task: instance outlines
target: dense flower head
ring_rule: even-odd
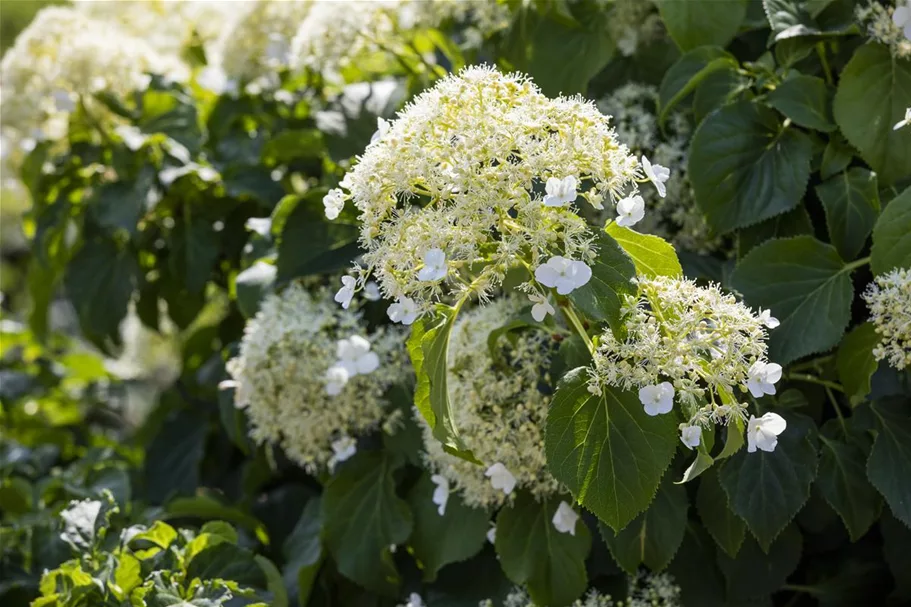
[[[93,104],[90,94],[103,90],[121,96],[147,84],[149,72],[176,78],[186,77],[186,68],[177,58],[158,53],[142,39],[129,35],[111,24],[89,18],[73,8],[49,7],[39,12],[32,23],[17,37],[15,43],[5,54],[0,69],[3,94],[1,109],[4,129],[14,129],[24,136],[61,136],[66,124],[66,116],[75,109],[80,101],[96,111],[102,111],[102,107]]]
[[[380,328],[370,334],[354,308],[343,310],[333,302],[329,291],[321,290],[312,295],[300,285],[294,283],[280,294],[267,296],[255,318],[246,325],[238,356],[228,362],[227,367],[236,388],[235,403],[247,411],[252,426],[251,435],[258,443],[271,442],[280,445],[290,458],[311,472],[353,454],[354,438],[377,426],[386,418],[385,394],[391,385],[403,379],[406,373],[402,333]]]
[[[868,305],[876,333],[880,335],[880,343],[872,350],[876,360],[887,360],[890,365],[900,370],[911,367],[911,269],[898,268],[875,278],[874,282],[869,285],[863,296]]]
[[[657,574],[648,574],[640,572],[627,578],[627,598],[616,600],[610,595],[602,593],[594,589],[590,590],[584,597],[576,600],[570,607],[678,607],[682,605],[680,588],[676,584],[674,578],[667,573]],[[501,607],[533,607],[536,605],[523,588],[515,588],[507,596]],[[480,603],[478,607],[500,607],[489,599]]]
[[[869,37],[873,40],[888,46],[895,57],[902,58],[911,58],[911,4],[906,0],[887,0],[883,2],[873,1],[859,4],[855,11],[856,18],[865,29]]]
[[[299,27],[311,8],[312,0],[252,0],[240,9],[240,13],[214,46],[214,54],[227,77],[245,83],[260,78],[266,78],[290,64],[292,41]]]
[[[521,309],[522,303],[516,298],[505,298],[462,314],[453,329],[448,360],[449,369],[448,384],[452,402],[458,404],[454,408],[455,424],[465,442],[482,466],[448,455],[423,422],[427,463],[433,472],[448,479],[454,491],[459,491],[467,505],[488,507],[503,504],[516,487],[527,490],[539,498],[558,492],[559,484],[546,469],[544,446],[544,422],[551,397],[542,390],[547,390],[552,342],[548,333],[526,332],[500,338],[495,344],[498,360],[491,358],[487,337]]]
[[[701,287],[686,279],[661,277],[649,279],[640,278],[638,295],[627,297],[623,307],[624,339],[617,339],[609,329],[603,333],[591,371],[591,390],[597,392],[603,384],[636,391],[648,414],[657,415],[669,412],[676,401],[690,418],[689,426],[707,425],[711,421],[727,422],[733,414],[745,419],[746,405],[736,403],[735,389],[741,393],[749,390],[755,397],[775,393],[774,383],[781,377],[781,366],[766,361],[767,327],[777,326],[777,320],[767,315],[757,315],[731,295],[722,293],[717,286]],[[684,440],[694,440],[694,431],[684,432]]]
[[[674,177],[666,182],[667,195],[661,198],[653,188],[644,188],[641,193],[648,212],[642,221],[636,225],[636,230],[660,236],[686,250],[703,253],[717,251],[724,241],[713,234],[704,216],[696,204],[693,191],[686,170],[692,128],[685,115],[678,112],[671,113],[663,133],[658,124],[658,89],[651,85],[629,82],[598,101],[598,107],[612,118],[618,139],[624,142],[636,155],[645,155],[658,165],[675,168]],[[610,219],[614,215],[608,214],[603,218]]]
[[[618,200],[643,177],[637,160],[617,141],[608,119],[593,104],[578,97],[550,99],[522,75],[506,75],[488,67],[473,67],[445,78],[406,107],[390,125],[381,123],[379,134],[341,184],[346,199],[353,199],[362,219],[361,242],[366,251],[358,278],[360,285],[373,272],[386,298],[411,297],[422,314],[435,302],[468,291],[487,297],[501,284],[507,270],[523,264],[532,270],[556,255],[575,261],[589,261],[596,253],[591,243],[593,235],[575,207],[577,194],[598,208],[606,198]],[[420,270],[427,265],[427,253],[441,250],[445,264],[432,280],[421,279]]]
[[[608,30],[612,39],[616,41],[618,51],[624,56],[628,57],[635,54],[640,45],[647,45],[660,37],[664,31],[661,20],[654,3],[643,0],[639,1],[620,0],[612,2],[605,2],[612,8],[608,22]]]

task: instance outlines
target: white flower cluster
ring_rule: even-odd
[[[327,465],[342,461],[354,453],[354,438],[377,426],[386,416],[384,395],[391,385],[405,378],[407,371],[401,332],[381,330],[368,334],[364,324],[354,310],[344,311],[333,303],[329,291],[321,290],[312,295],[295,283],[278,295],[271,295],[264,300],[258,313],[246,326],[238,357],[228,361],[227,368],[233,379],[227,385],[236,387],[236,403],[247,410],[252,427],[251,436],[259,443],[269,441],[280,445],[290,458],[312,473]]]
[[[17,131],[20,137],[59,138],[65,133],[67,116],[82,102],[95,112],[104,111],[100,104],[94,104],[89,95],[102,90],[115,94],[125,94],[146,84],[149,72],[180,79],[186,76],[186,68],[177,58],[158,53],[142,39],[131,36],[108,23],[92,19],[72,8],[50,7],[39,12],[32,23],[17,37],[14,45],[6,52],[0,65],[0,84],[4,93],[0,105],[4,128]]]
[[[670,574],[647,574],[642,572],[627,578],[627,599],[615,600],[611,595],[603,594],[593,589],[588,592],[586,596],[575,601],[570,607],[678,607],[682,606],[681,597],[681,591]],[[524,589],[515,588],[507,596],[501,607],[536,607]],[[479,603],[479,607],[496,607],[492,600],[488,599]]]
[[[674,178],[667,182],[667,196],[663,197],[650,188],[640,192],[649,211],[636,230],[660,236],[685,250],[706,253],[717,251],[725,241],[712,234],[709,226],[695,202],[693,191],[686,170],[689,146],[693,130],[683,113],[674,112],[670,115],[663,134],[657,122],[658,90],[654,86],[629,82],[598,102],[598,108],[612,117],[617,136],[635,153],[652,159],[659,165],[676,167]],[[622,208],[618,205],[618,223],[624,225]],[[600,219],[611,219],[608,214]]]
[[[635,54],[640,45],[646,45],[660,37],[663,33],[663,25],[654,3],[644,0],[618,0],[606,3],[612,7],[608,23],[608,30],[618,49],[622,55],[628,57]]]
[[[869,285],[863,296],[868,305],[876,333],[880,335],[881,341],[872,351],[877,360],[887,360],[890,365],[899,370],[911,367],[911,269],[897,268],[889,272],[875,278],[874,282]]]
[[[505,75],[488,67],[474,67],[448,77],[415,99],[392,123],[381,122],[378,134],[338,189],[329,194],[333,211],[352,198],[362,220],[361,243],[366,250],[357,280],[361,286],[373,272],[385,297],[412,302],[419,314],[428,311],[432,304],[456,294],[477,293],[484,300],[501,284],[508,269],[523,265],[532,271],[555,257],[553,272],[538,281],[545,287],[557,287],[557,277],[569,278],[574,288],[584,283],[585,271],[576,262],[587,262],[595,256],[591,232],[575,207],[578,196],[599,209],[604,199],[617,200],[637,190],[636,181],[645,179],[645,171],[615,136],[608,119],[593,104],[578,97],[550,99],[522,75]],[[667,177],[657,165],[652,172],[657,184]],[[525,289],[536,292],[539,288],[528,284]]]
[[[856,18],[865,29],[870,38],[885,45],[889,46],[893,55],[898,58],[911,58],[911,0],[892,0],[893,6],[889,6],[889,0],[882,2],[874,1],[859,4],[855,11]]]
[[[179,56],[192,41],[201,44],[205,47],[214,42],[232,23],[236,16],[246,10],[252,0],[74,0],[74,7],[88,17],[110,23],[116,23],[119,28],[130,35],[142,39],[159,53]]]
[[[723,294],[717,286],[701,287],[689,280],[661,277],[650,279],[638,278],[639,294],[626,299],[623,310],[623,320],[627,334],[621,342],[608,329],[602,334],[590,373],[590,390],[598,394],[604,384],[628,390],[636,389],[647,414],[654,416],[671,412],[676,399],[690,420],[681,427],[683,443],[690,449],[699,445],[702,427],[712,422],[727,423],[734,415],[746,420],[746,404],[736,402],[734,388],[757,397],[777,392],[774,385],[781,377],[782,366],[767,361],[766,329],[778,326],[779,322],[766,311],[757,315],[729,294]],[[751,416],[750,436],[769,426],[755,427]],[[756,443],[765,450],[770,443],[760,437]]]
[[[275,72],[288,67],[291,56],[292,41],[300,25],[312,7],[312,0],[253,0],[243,4],[238,15],[213,46],[214,59],[229,79],[244,83],[261,79],[268,80]]]
[[[446,453],[420,415],[416,414],[424,429],[425,459],[430,471],[446,480],[447,494],[450,486],[459,491],[468,506],[492,507],[504,503],[517,487],[527,490],[537,497],[553,495],[561,487],[547,470],[544,448],[544,422],[551,397],[542,391],[547,389],[552,343],[549,335],[538,332],[528,332],[500,338],[495,345],[499,360],[492,359],[488,346],[488,335],[521,309],[519,299],[505,298],[462,314],[453,329],[450,345],[448,387],[454,407],[455,424],[474,456],[485,465],[479,466]],[[574,528],[575,521],[564,511],[558,524]]]

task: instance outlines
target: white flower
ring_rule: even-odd
[[[408,600],[403,607],[426,607],[425,603],[419,594],[415,593],[411,593]]]
[[[410,325],[417,319],[417,307],[413,299],[403,296],[399,296],[396,302],[390,305],[387,309],[387,316],[394,322],[400,323],[404,325]]]
[[[571,175],[560,179],[553,176],[547,180],[545,188],[546,194],[543,200],[544,206],[553,207],[561,207],[576,200],[577,194],[577,181],[575,177]]]
[[[381,117],[377,117],[377,129],[374,133],[371,138],[371,144],[382,138],[389,131],[391,124],[387,121]]]
[[[639,398],[649,416],[655,416],[668,413],[672,410],[675,390],[671,383],[666,381],[656,385],[651,385],[643,387],[639,389]]]
[[[908,107],[905,112],[904,118],[898,122],[894,125],[893,130],[898,130],[903,127],[911,124],[911,107]],[[911,10],[908,11],[911,12]]]
[[[492,523],[486,535],[488,542],[495,545],[496,535],[496,526]]]
[[[441,475],[435,474],[431,476],[432,482],[436,484],[432,498],[433,503],[438,506],[438,513],[441,517],[444,515],[446,506],[449,496],[450,488],[448,479]]]
[[[346,339],[337,341],[337,355],[339,359],[336,364],[344,368],[350,376],[362,374],[368,374],[376,370],[380,363],[378,355],[370,350],[372,344],[366,339],[356,334]]]
[[[128,125],[121,125],[114,128],[115,132],[121,139],[128,149],[132,151],[138,151],[145,143],[147,138],[138,128]]]
[[[203,88],[218,95],[228,92],[233,93],[237,91],[237,83],[233,80],[228,78],[227,75],[221,67],[217,65],[209,65],[200,71],[196,79],[198,84]]]
[[[636,196],[624,198],[617,203],[616,208],[618,215],[616,221],[617,225],[624,227],[629,227],[637,223],[644,218],[645,212],[645,202],[642,196],[636,195]]]
[[[553,315],[555,314],[555,308],[551,305],[546,296],[537,294],[530,294],[529,298],[534,304],[532,307],[531,314],[535,321],[542,322],[548,314]]]
[[[431,248],[424,255],[424,267],[417,273],[417,278],[422,281],[435,281],[444,278],[448,272],[445,253],[440,248]]]
[[[494,489],[502,490],[504,494],[509,495],[514,489],[517,482],[512,473],[500,462],[496,462],[487,469],[485,473]]]
[[[344,192],[338,188],[330,189],[323,199],[323,203],[326,217],[330,220],[334,220],[337,218],[344,207],[346,198]]]
[[[364,297],[370,301],[376,301],[380,300],[382,296],[380,292],[378,284],[374,281],[370,281],[365,285],[364,292]]]
[[[63,89],[54,89],[51,94],[57,111],[70,113],[75,110],[76,106],[75,95]]]
[[[556,530],[561,533],[568,533],[574,536],[577,523],[579,516],[570,505],[563,501],[561,501],[552,519],[552,522]]]
[[[767,328],[771,329],[775,329],[780,325],[780,321],[776,318],[771,315],[771,310],[760,310],[759,319]]]
[[[774,451],[778,441],[777,436],[784,432],[787,425],[785,419],[777,414],[769,412],[756,419],[752,414],[749,419],[747,431],[748,447],[747,451],[752,453],[759,449],[768,452]]]
[[[557,289],[558,294],[565,295],[588,283],[592,275],[591,268],[583,262],[567,259],[561,256],[553,256],[544,264],[535,269],[535,279],[544,286]]]
[[[774,384],[781,379],[782,373],[782,368],[779,364],[756,361],[750,368],[748,372],[748,377],[747,386],[750,392],[754,397],[759,398],[766,394],[774,395],[776,391]]]
[[[277,33],[273,33],[268,36],[268,41],[264,51],[264,59],[269,63],[282,65],[288,63],[288,55],[290,51],[289,41],[285,40],[281,34]]]
[[[911,0],[903,6],[898,6],[893,13],[893,23],[902,30],[905,37],[911,40]]]
[[[686,447],[692,450],[700,445],[702,429],[701,426],[695,425],[686,426],[681,429],[681,440]]]
[[[666,195],[666,188],[664,184],[670,177],[670,173],[669,169],[657,164],[652,165],[650,161],[643,155],[641,159],[644,171],[648,180],[654,184],[659,194],[663,199]]]
[[[330,367],[326,372],[325,378],[326,382],[326,393],[331,396],[335,396],[339,394],[347,383],[351,374],[342,366],[337,364]]]
[[[348,276],[342,276],[341,281],[343,286],[337,292],[334,297],[335,301],[341,304],[343,309],[348,309],[355,292],[356,280],[354,277]]]
[[[337,464],[345,461],[354,456],[357,450],[356,445],[356,439],[346,435],[332,442],[331,447],[334,454],[329,462],[330,468]]]

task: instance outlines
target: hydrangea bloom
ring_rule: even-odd
[[[369,334],[354,309],[346,311],[333,303],[330,290],[321,290],[313,297],[301,285],[293,284],[280,294],[267,296],[256,316],[247,324],[238,356],[228,362],[227,368],[236,386],[236,404],[246,409],[252,426],[251,435],[259,444],[268,441],[281,446],[290,458],[312,473],[330,462],[342,461],[353,454],[354,438],[377,426],[385,417],[385,393],[391,385],[403,379],[406,372],[402,334],[381,329]]]
[[[525,332],[501,338],[496,345],[497,351],[509,361],[509,370],[499,366],[489,355],[487,336],[522,308],[520,299],[505,298],[462,314],[453,329],[449,359],[449,388],[452,401],[459,404],[454,409],[455,421],[465,442],[484,465],[480,466],[447,454],[424,421],[418,416],[424,431],[425,459],[432,472],[448,479],[453,490],[460,492],[467,505],[484,507],[501,505],[518,487],[540,497],[553,495],[560,486],[547,470],[544,449],[544,422],[550,397],[541,391],[541,382],[547,382],[551,350],[550,336],[541,332]]]
[[[668,574],[653,574],[640,573],[627,577],[628,598],[615,601],[611,595],[602,594],[596,590],[592,589],[582,598],[575,601],[570,607],[678,607],[682,605],[680,588],[676,584],[674,578]],[[515,588],[510,592],[502,603],[495,603],[490,599],[479,602],[479,607],[535,607],[535,604],[523,588]]]
[[[877,277],[868,287],[863,296],[868,305],[876,333],[880,335],[880,342],[872,352],[877,360],[887,360],[890,365],[899,370],[911,367],[911,306],[911,270],[898,268]]]
[[[761,393],[774,393],[774,382],[780,378],[781,366],[766,361],[766,322],[731,295],[722,293],[717,286],[701,287],[685,279],[661,277],[650,279],[638,278],[639,294],[625,299],[622,317],[628,333],[623,341],[618,341],[610,330],[603,332],[591,371],[590,389],[596,393],[604,385],[637,390],[648,415],[669,413],[674,402],[679,403],[690,420],[686,426],[706,425],[711,421],[727,422],[733,414],[745,420],[745,404],[736,403],[735,391],[742,393],[757,388]],[[689,431],[683,440],[687,444],[696,441],[697,436]]]
[[[5,129],[15,129],[21,136],[46,135],[55,138],[62,136],[66,126],[66,116],[81,100],[95,113],[107,111],[99,104],[95,104],[89,94],[103,90],[120,96],[147,85],[149,72],[180,79],[187,75],[186,68],[178,59],[157,53],[147,43],[120,30],[110,24],[92,19],[72,8],[50,7],[40,11],[32,23],[17,37],[14,45],[6,52],[0,65],[0,84],[4,93],[0,105]]]
[[[595,256],[590,230],[575,205],[571,186],[574,180],[582,199],[599,208],[604,199],[617,200],[637,189],[636,180],[645,179],[638,162],[617,140],[608,120],[593,104],[577,97],[549,99],[521,75],[505,75],[487,67],[473,67],[443,80],[417,98],[392,122],[385,134],[372,142],[340,185],[359,210],[362,221],[361,242],[366,251],[359,273],[360,285],[373,272],[387,298],[405,296],[413,299],[422,314],[435,302],[473,291],[485,299],[501,284],[507,270],[524,264],[533,270],[555,256],[583,263]],[[448,270],[445,280],[430,282],[421,279],[415,269],[424,266],[426,252],[438,249],[444,254]],[[562,181],[558,193],[546,194],[546,185],[551,178]],[[558,195],[564,206],[544,205],[545,197]]]
[[[900,58],[911,58],[911,4],[906,0],[892,0],[891,5],[888,0],[884,2],[875,2],[859,3],[855,11],[855,15],[858,21],[866,30],[869,37],[873,40],[888,46],[895,57]]]

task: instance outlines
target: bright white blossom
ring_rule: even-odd
[[[701,426],[686,425],[681,430],[681,440],[686,447],[690,449],[693,449],[699,446],[701,440],[702,428]]]
[[[378,284],[374,281],[370,281],[366,283],[364,290],[364,296],[367,300],[372,301],[378,301],[383,297],[379,289]]]
[[[645,215],[645,202],[642,196],[637,195],[630,197],[624,198],[617,203],[616,208],[618,216],[615,223],[623,227],[631,227],[643,219]]]
[[[413,299],[404,296],[400,296],[395,303],[391,304],[387,309],[387,315],[393,322],[400,323],[404,325],[411,325],[417,319],[418,313],[417,307]]]
[[[661,382],[660,384],[645,386],[639,389],[639,400],[643,405],[646,412],[649,416],[655,416],[668,413],[672,410],[675,390],[673,386],[670,382]]]
[[[558,294],[565,295],[588,283],[592,275],[591,267],[581,261],[577,261],[558,256],[553,256],[546,263],[537,267],[534,273],[535,279],[544,286],[557,289]]]
[[[543,322],[547,315],[555,315],[555,308],[550,303],[546,295],[542,295],[535,293],[528,296],[533,303],[531,314],[535,321],[539,322]]]
[[[420,595],[416,593],[410,593],[408,600],[402,607],[427,607],[425,603]]]
[[[756,452],[757,448],[763,451],[772,452],[776,448],[778,441],[777,437],[785,431],[787,424],[785,419],[776,413],[768,412],[758,419],[751,414],[747,426],[748,453],[752,453]]]
[[[574,201],[577,197],[577,179],[573,176],[568,176],[561,179],[555,177],[551,177],[547,179],[545,191],[547,191],[542,201],[545,206],[556,207],[561,207]]]
[[[445,252],[438,248],[431,248],[423,256],[424,266],[419,271],[417,275],[418,280],[425,281],[436,281],[445,278],[448,272]]]
[[[485,471],[485,475],[490,479],[490,483],[493,488],[497,490],[501,490],[505,495],[511,494],[516,485],[517,481],[514,475],[500,462],[496,462]]]
[[[336,365],[345,369],[350,377],[358,375],[371,373],[379,367],[380,361],[376,352],[371,351],[371,342],[359,335],[355,335],[337,341],[336,353],[338,358]]]
[[[341,281],[343,286],[338,290],[334,297],[334,300],[341,305],[343,309],[348,309],[355,293],[356,283],[356,279],[350,276],[342,276]]]
[[[425,462],[430,472],[449,478],[451,489],[460,494],[465,504],[471,507],[496,508],[509,500],[505,490],[521,489],[542,500],[562,491],[560,485],[548,471],[544,446],[544,430],[551,391],[542,387],[553,384],[549,375],[554,345],[549,332],[532,329],[520,329],[498,337],[493,344],[487,344],[490,334],[520,312],[525,304],[520,298],[513,296],[493,300],[487,305],[463,311],[458,317],[452,331],[449,349],[447,383],[453,408],[453,421],[466,445],[483,465],[478,465],[446,453],[422,417],[415,415],[424,432]]]
[[[903,119],[898,122],[894,125],[893,130],[898,130],[903,127],[911,124],[911,107],[906,109]]]
[[[561,501],[552,519],[552,523],[555,529],[561,533],[568,533],[575,537],[576,525],[580,515],[568,504],[564,501]]]
[[[344,207],[346,197],[344,193],[341,189],[335,188],[329,191],[323,198],[323,203],[326,217],[330,220],[335,220],[339,215]]]
[[[760,310],[759,319],[767,328],[771,329],[775,329],[780,325],[780,321],[776,318],[771,315],[771,310]]]
[[[495,524],[491,524],[486,534],[487,541],[491,544],[495,544],[496,540],[496,528]]]
[[[260,310],[245,328],[238,356],[227,363],[227,369],[236,388],[235,403],[246,410],[250,423],[250,436],[259,444],[270,442],[282,448],[289,457],[312,474],[345,454],[350,448],[341,449],[340,436],[355,439],[381,424],[386,417],[386,393],[393,384],[407,379],[408,371],[401,332],[385,327],[368,334],[365,321],[353,310],[343,310],[333,303],[330,290],[321,289],[312,294],[295,282],[279,294],[269,295],[263,300]],[[353,370],[338,365],[341,353],[347,365],[353,364]],[[347,343],[343,353],[339,352],[339,341]],[[374,357],[364,356],[365,343]],[[342,382],[342,373],[356,372]]]
[[[611,595],[601,593],[594,588],[585,595],[566,607],[682,607],[681,590],[668,573],[658,574],[641,572],[626,578],[627,596],[616,601]],[[524,588],[516,587],[508,594],[503,602],[495,602],[490,599],[480,602],[478,607],[537,607],[538,603],[533,602]]]
[[[894,57],[901,58],[911,57],[911,4],[906,0],[896,0],[894,9],[888,2],[871,2],[857,3],[855,10],[855,17],[865,29],[870,38],[889,47]]]
[[[552,178],[561,180],[561,190],[567,176],[573,176],[580,197],[596,208],[605,199],[618,200],[636,190],[640,163],[616,140],[609,120],[593,104],[577,97],[550,99],[522,75],[506,75],[488,67],[472,67],[445,78],[413,100],[389,126],[388,132],[368,146],[341,184],[356,207],[361,218],[361,244],[366,251],[357,270],[362,278],[373,274],[386,294],[413,298],[421,315],[430,310],[434,303],[477,294],[484,302],[496,292],[510,269],[526,265],[535,268],[555,256],[587,263],[596,257],[592,230],[573,206],[545,206],[540,184]],[[424,257],[432,249],[439,249],[446,262],[428,264]]]
[[[902,32],[907,39],[911,40],[911,0],[906,0],[904,4],[899,4],[895,9],[892,16],[893,22]]]
[[[436,486],[433,492],[432,499],[433,503],[438,506],[438,514],[443,517],[450,493],[449,479],[439,474],[435,474],[430,477],[432,481]]]
[[[780,380],[782,375],[782,367],[775,363],[769,363],[762,361],[757,361],[749,368],[748,375],[747,386],[750,392],[754,397],[759,398],[767,394],[773,395],[777,392],[774,384]]]
[[[868,287],[863,295],[870,311],[870,318],[881,340],[872,351],[876,360],[887,360],[890,365],[899,370],[911,367],[911,269],[896,268],[885,274],[878,276]]]
[[[339,463],[346,461],[355,455],[357,450],[357,440],[348,436],[343,436],[332,442],[331,446],[333,454],[328,463],[329,468],[332,469]]]
[[[660,197],[664,198],[666,195],[666,188],[665,183],[670,177],[670,173],[669,169],[658,164],[652,165],[647,157],[643,155],[641,159],[643,169],[648,180],[654,184]]]

